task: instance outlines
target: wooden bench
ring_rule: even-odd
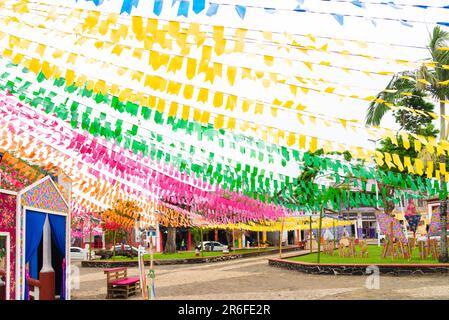
[[[105,269],[103,273],[107,275],[107,299],[122,298],[126,299],[130,296],[135,295],[140,288],[140,281],[139,277],[127,277],[127,267],[120,267],[116,268]]]

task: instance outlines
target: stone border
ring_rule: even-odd
[[[330,275],[368,275],[373,274],[373,269],[367,267],[378,266],[380,274],[399,276],[404,275],[442,274],[446,274],[449,273],[449,264],[369,264],[331,264],[327,263],[319,264],[306,262],[294,261],[283,259],[269,259],[268,264],[271,266],[300,272],[309,274]]]
[[[226,255],[209,257],[200,257],[181,259],[171,259],[155,260],[153,261],[154,265],[168,265],[189,264],[210,263],[226,261],[238,259],[255,257],[260,256],[275,254],[279,252],[278,248],[272,250],[268,250],[249,252],[245,253],[231,254],[231,253]],[[125,267],[138,267],[138,261],[136,260],[111,261],[107,260],[94,260],[92,261],[81,261],[81,267],[92,268],[102,268]],[[291,252],[304,249],[303,247],[297,246],[291,246],[282,248],[282,252]],[[149,266],[151,261],[145,260],[144,262],[145,266]]]

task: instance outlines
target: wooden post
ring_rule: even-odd
[[[317,262],[320,263],[320,259],[321,243],[321,237],[322,221],[323,207],[321,207],[319,219],[319,225],[317,238],[318,244],[318,251]]]
[[[391,221],[390,224],[390,234],[389,246],[387,248],[387,256],[389,252],[391,255],[392,261],[394,258],[394,247],[393,230],[393,221]]]
[[[204,229],[200,228],[201,244],[201,256],[204,257],[203,246],[203,230]]]
[[[89,255],[88,260],[91,260],[92,258],[92,225],[91,218],[89,218],[89,227],[90,231],[89,240]]]
[[[258,250],[260,250],[260,233],[261,232],[257,231],[257,236]]]
[[[336,243],[336,232],[335,219],[333,219],[333,249],[335,249]]]
[[[279,253],[281,259],[282,257],[282,239],[284,228],[284,216],[282,219],[282,223],[281,230],[279,234]]]
[[[233,240],[232,244],[233,243],[232,247],[232,251],[235,252],[235,237],[234,228],[232,231],[232,242]]]
[[[113,243],[113,257],[115,257],[116,251],[116,230],[114,230]]]
[[[188,232],[188,239],[187,244],[188,242],[187,246],[187,250],[190,251],[191,249],[191,232],[189,227]]]
[[[310,215],[309,220],[309,234],[310,246],[309,244],[310,248],[310,253],[314,252],[313,251],[312,234],[312,218]]]

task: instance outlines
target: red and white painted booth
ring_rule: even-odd
[[[0,166],[0,300],[25,299],[70,299],[70,284],[69,280],[70,270],[70,190],[54,182],[51,176],[41,177],[36,181],[25,187],[17,188],[20,184],[11,179],[15,175],[11,172],[2,171]]]

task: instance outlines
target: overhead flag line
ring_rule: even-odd
[[[229,7],[230,6],[234,8],[241,19],[244,19],[247,8],[256,9],[260,9],[271,14],[278,11],[302,13],[308,13],[332,16],[340,25],[344,25],[344,18],[349,17],[367,19],[374,23],[378,20],[389,21],[396,21],[405,26],[412,27],[412,23],[427,24],[430,22],[412,19],[402,19],[374,16],[368,16],[353,14],[347,14],[335,12],[316,11],[304,8],[302,4],[298,4],[294,9],[281,8],[275,7],[264,7],[252,5],[240,5],[225,3],[209,2],[209,8],[206,13],[206,15],[211,16],[217,14],[218,8],[221,6]],[[191,1],[181,0],[179,6],[177,15],[180,16],[188,17],[188,7]],[[123,0],[123,6],[122,4],[121,14],[125,12],[131,15],[131,10],[138,1],[139,0]],[[153,13],[158,16],[161,14],[164,0],[154,0],[154,6]],[[432,23],[444,26],[449,26],[449,21],[434,21]],[[86,1],[93,1],[97,6],[103,4],[103,1],[85,0]],[[198,14],[205,10],[205,6],[201,11],[199,6],[195,13]],[[354,1],[358,8],[362,2],[357,1]],[[199,1],[204,2],[201,0],[191,0],[194,2]],[[122,10],[124,6],[129,10]],[[420,9],[426,9],[423,5]],[[447,9],[445,6],[441,9]]]
[[[263,33],[264,32],[269,32],[274,35],[278,35],[290,38],[294,36],[302,37],[306,38],[311,39],[312,43],[316,41],[313,39],[324,39],[328,40],[348,42],[356,44],[369,44],[404,48],[415,49],[428,50],[425,46],[406,45],[400,44],[375,41],[353,39],[333,37],[299,33],[280,32],[274,31],[268,31],[260,29],[245,28],[245,30]],[[140,18],[150,20],[169,22],[175,22],[181,24],[189,24],[189,22],[164,19],[159,17],[156,19],[137,15],[133,15],[132,17],[126,16],[120,16],[120,19],[128,20],[126,21],[130,22],[133,17]],[[92,10],[80,9],[59,4],[56,6],[60,8],[65,8],[75,10],[84,13],[88,13],[93,12]],[[97,11],[99,17],[103,17],[107,18],[111,13]],[[227,26],[219,26],[229,30],[238,30],[239,28]],[[35,4],[51,7],[49,4],[40,2],[29,2]],[[202,26],[213,27],[217,27],[217,25],[204,23],[201,23]],[[43,12],[49,13],[44,10]]]

